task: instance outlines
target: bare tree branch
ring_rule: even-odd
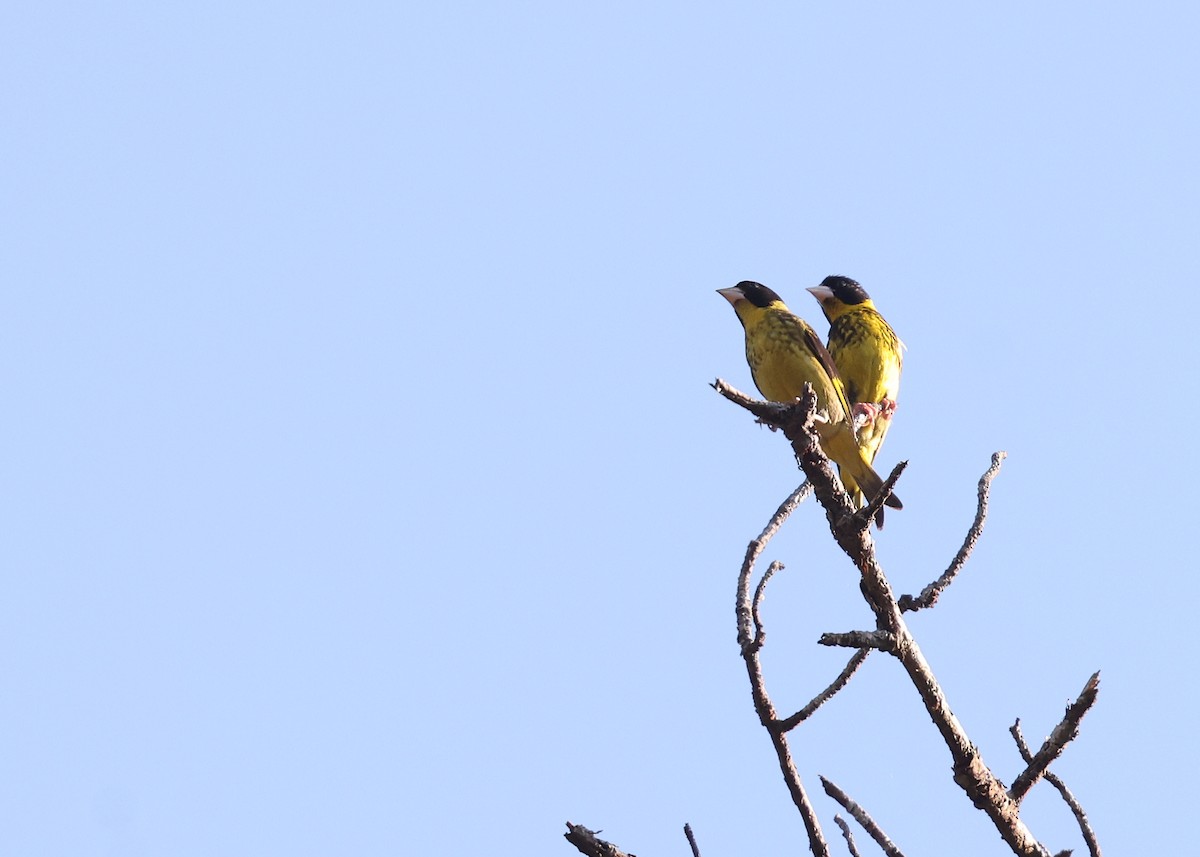
[[[718,378],[711,385],[717,392],[732,402],[739,405],[752,413],[766,424],[776,428],[781,428],[788,420],[789,413],[794,408],[794,404],[787,404],[763,401],[743,393],[730,385],[722,379]]]
[[[701,857],[699,849],[690,824],[685,823],[684,828],[685,835],[689,843],[693,857]]]
[[[856,648],[877,649],[892,653],[896,646],[896,636],[890,632],[884,631],[851,631],[849,632],[829,632],[822,634],[818,640],[819,645]]]
[[[907,627],[878,560],[868,522],[858,518],[850,500],[836,478],[812,428],[816,397],[808,384],[799,400],[780,411],[752,400],[720,381],[714,386],[729,399],[743,405],[762,420],[783,430],[795,451],[801,467],[826,513],[832,535],[862,574],[861,589],[876,618],[876,630],[894,635],[895,643],[891,650],[908,674],[952,756],[954,780],[989,817],[1011,849],[1022,857],[1044,857],[1049,852],[1037,841],[1019,817],[1019,807],[987,765],[953,713],[934,674]],[[760,708],[760,719],[768,729],[775,716],[772,707],[770,719],[764,719]],[[758,654],[745,655],[749,667]],[[752,684],[756,672],[751,668]],[[760,669],[756,680],[762,681]]]
[[[806,384],[804,393],[796,402],[785,404],[757,400],[734,388],[721,379],[717,379],[712,385],[721,395],[751,412],[763,423],[774,429],[781,430],[791,443],[795,454],[804,470],[803,458],[807,455],[811,457],[809,466],[818,468],[829,478],[819,487],[827,496],[821,501],[828,517],[836,513],[839,518],[851,517],[856,510],[833,470],[829,461],[820,450],[819,443],[813,425],[817,419],[815,394],[810,384]],[[831,526],[835,523],[831,517]]]
[[[1009,792],[987,765],[948,705],[945,695],[905,623],[901,613],[932,606],[965,564],[981,535],[986,517],[990,486],[1007,454],[997,451],[979,482],[977,514],[962,546],[944,574],[915,597],[905,596],[898,603],[880,566],[870,528],[872,507],[856,510],[821,449],[814,427],[816,400],[809,384],[796,402],[785,405],[756,401],[719,380],[713,386],[725,397],[751,411],[763,423],[782,431],[791,443],[800,466],[823,509],[835,540],[861,573],[861,590],[876,619],[876,630],[822,635],[821,644],[883,649],[899,659],[950,752],[954,779],[976,806],[985,812],[1014,853],[1023,857],[1048,857],[1049,851],[1037,841],[1019,817],[1020,798],[1045,772],[1045,767],[1077,733],[1080,719],[1094,700],[1094,691],[1086,704],[1082,695]],[[769,730],[795,802],[797,798],[788,771],[794,772],[782,734],[807,717],[807,708],[783,721],[778,721],[765,691],[758,656],[762,633],[757,614],[757,600],[761,598],[761,583],[752,610],[749,601],[749,568],[762,546],[752,542],[739,581],[739,636],[761,722]],[[880,498],[886,497],[903,470],[903,464],[894,469]],[[767,527],[772,534],[782,522],[780,518]],[[830,688],[845,685],[842,676]],[[814,853],[826,846],[813,842]],[[752,620],[759,634],[751,637]],[[810,833],[816,828],[806,820]],[[810,706],[823,700],[820,694]]]
[[[830,685],[822,691],[800,710],[786,719],[779,721],[778,726],[781,732],[787,732],[814,714],[816,710],[844,687],[850,678],[865,661],[871,650],[870,648],[861,648],[849,661],[846,666]]]
[[[757,650],[743,653],[750,677],[755,707],[761,723],[767,730],[776,753],[781,772],[793,801],[799,812],[804,823],[814,857],[829,857],[829,850],[818,821],[816,813],[795,767],[786,738],[776,727],[776,715],[773,705],[766,692]]]
[[[846,809],[889,857],[905,857],[898,848],[882,830],[865,810],[855,802],[838,787],[822,775],[820,779],[827,794]]]
[[[627,854],[611,843],[597,838],[596,833],[581,825],[576,825],[568,821],[566,825],[569,831],[563,836],[582,853],[591,857],[635,857],[635,855]]]
[[[755,630],[755,634],[753,644],[756,650],[760,649],[765,641],[765,629],[761,620],[760,611],[761,601],[765,594],[766,585],[776,572],[783,569],[782,563],[773,560],[757,585],[751,605],[751,612]]]
[[[851,830],[847,822],[842,818],[840,814],[835,814],[834,819],[835,822],[841,830],[846,841],[851,857],[861,857],[856,847]]]
[[[766,690],[759,655],[765,636],[758,610],[766,579],[757,586],[754,600],[750,594],[750,582],[755,563],[771,538],[790,514],[812,490],[808,483],[803,483],[779,507],[760,535],[748,545],[738,579],[735,609],[738,631],[738,642],[750,681],[754,706],[761,723],[768,731],[787,787],[804,823],[814,857],[829,857],[829,851],[814,809],[793,762],[784,734],[778,730],[776,712]],[[774,562],[765,577],[769,577],[779,565]]]
[[[754,636],[751,632],[752,613],[749,592],[749,584],[754,564],[770,540],[790,514],[813,491],[809,482],[804,482],[780,505],[760,535],[749,543],[739,575],[737,604],[738,642],[743,651],[748,646],[756,645]],[[761,647],[761,642],[756,644]]]
[[[867,525],[875,519],[876,515],[882,508],[885,502],[892,494],[895,483],[908,465],[908,461],[902,461],[897,464],[884,482],[882,487],[866,506],[861,509],[856,513],[862,521]]]
[[[749,543],[739,575],[735,608],[738,630],[738,641],[750,681],[755,710],[771,738],[786,785],[804,823],[814,857],[828,857],[829,852],[814,809],[794,765],[784,734],[778,731],[776,713],[765,687],[759,655],[763,641],[762,625],[757,613],[757,604],[762,595],[762,582],[757,588],[755,599],[750,597],[750,581],[754,565],[770,539],[790,514],[812,489],[805,483],[798,487],[781,505],[758,538]],[[713,385],[721,394],[746,407],[770,425],[779,421],[811,427],[814,416],[814,397],[810,397],[807,406],[780,405],[755,401],[719,380]]]
[[[991,482],[999,472],[1001,464],[1007,455],[1003,450],[992,454],[991,465],[979,480],[977,496],[977,511],[974,521],[965,538],[963,544],[947,569],[938,579],[924,588],[919,596],[903,595],[898,601],[901,612],[907,612],[932,607],[957,575],[969,557],[982,533],[987,514]]]
[[[1075,816],[1091,857],[1102,857],[1099,845],[1089,820],[1082,806],[1065,784],[1061,778],[1051,771],[1046,771],[1045,779],[1055,787],[1068,805]],[[1032,762],[1033,757],[1021,732],[1019,718],[1010,729],[1023,760],[1028,763]]]
[[[1098,698],[1099,672],[1090,677],[1080,695],[1067,708],[1063,718],[1033,757],[1029,760],[1026,769],[1015,778],[1009,792],[1010,798],[1019,803],[1033,786],[1043,775],[1048,767],[1063,751],[1068,743],[1077,736],[1081,720]]]

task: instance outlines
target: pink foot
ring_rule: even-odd
[[[882,411],[881,406],[871,403],[860,402],[852,405],[852,413],[855,423],[872,424]]]
[[[851,412],[852,414],[852,424],[855,432],[861,431],[865,426],[873,424],[879,413],[879,409],[875,404],[869,403],[857,403],[852,406]]]

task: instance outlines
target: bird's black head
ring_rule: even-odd
[[[759,283],[752,281],[742,281],[736,285],[748,301],[753,305],[761,308],[766,307],[773,302],[783,302],[778,294],[769,288]]]
[[[869,296],[858,282],[847,277],[838,275],[833,275],[825,278],[820,285],[830,290],[836,299],[847,305],[857,305],[869,300]]]

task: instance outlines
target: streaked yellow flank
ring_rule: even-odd
[[[858,440],[868,462],[873,462],[891,425],[897,402],[903,359],[903,344],[859,283],[844,276],[829,276],[819,286],[808,289],[816,298],[830,324],[828,350],[844,383],[853,416],[863,415],[867,421],[858,431]]]

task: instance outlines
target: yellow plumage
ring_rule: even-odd
[[[805,322],[791,312],[775,292],[757,283],[745,281],[732,288],[718,290],[732,305],[745,330],[746,354],[756,386],[768,400],[789,403],[801,396],[805,381],[811,383],[816,394],[818,410],[827,413],[828,421],[816,425],[822,448],[828,457],[837,464],[848,493],[860,496],[859,491],[873,498],[882,486],[882,480],[871,466],[855,437],[850,416],[850,404],[834,363],[814,330]],[[887,505],[902,508],[895,496],[889,498]],[[882,525],[882,513],[876,521]]]
[[[891,327],[878,311],[864,289],[854,280],[840,276],[826,277],[820,286],[808,289],[816,298],[830,324],[828,350],[845,385],[846,394],[854,416],[862,415],[868,421],[858,430],[858,440],[868,462],[873,462],[891,425],[897,401],[903,358],[903,345]]]

